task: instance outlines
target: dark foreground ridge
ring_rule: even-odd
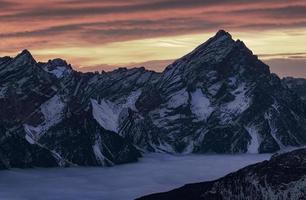
[[[280,200],[295,199],[306,199],[306,149],[300,149],[291,152],[276,156],[273,156],[269,161],[265,161],[255,164],[246,167],[217,180],[213,181],[192,184],[188,184],[180,188],[167,192],[149,195],[138,199],[139,200],[218,200],[241,200],[248,199],[252,200],[259,199],[276,199]]]
[[[166,68],[161,74],[141,68],[126,69],[122,68],[109,72],[95,73],[81,73],[76,71],[63,59],[55,59],[44,63],[36,62],[29,51],[25,50],[14,58],[8,57],[0,58],[0,168],[12,168],[68,166],[78,165],[85,166],[110,166],[118,164],[137,161],[143,152],[188,153],[256,153],[275,152],[287,146],[300,146],[306,144],[306,103],[292,90],[274,74],[270,73],[268,66],[262,62],[240,40],[234,41],[230,34],[222,30],[188,54],[177,60]]]

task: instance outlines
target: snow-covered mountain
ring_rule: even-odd
[[[156,73],[147,71],[143,68],[129,70],[125,69],[119,69],[109,73],[81,73],[74,71],[65,61],[58,59],[52,60],[47,63],[37,63],[26,49],[14,58],[5,57],[0,59],[0,83],[1,87],[0,108],[0,162],[2,167],[8,168],[12,167],[53,166],[82,165],[101,166],[110,165],[134,161],[140,156],[140,152],[128,141],[103,123],[107,120],[112,119],[109,112],[114,112],[118,115],[121,109],[133,108],[134,100],[140,87],[154,79]],[[112,102],[116,102],[117,110],[112,110]],[[113,124],[118,123],[113,120]]]
[[[171,64],[161,74],[141,68],[126,69],[122,68],[109,72],[95,73],[82,73],[74,71],[64,60],[56,59],[41,63],[34,60],[29,51],[25,50],[14,58],[8,57],[0,58],[0,167],[62,166],[77,165],[106,166],[134,161],[144,152],[150,151],[176,153],[204,153],[208,152],[225,153],[247,152],[252,153],[273,152],[287,146],[298,146],[306,143],[306,107],[302,100],[275,75],[270,73],[268,66],[263,63],[240,41],[233,40],[230,34],[221,30],[213,37],[190,53]]]
[[[148,150],[175,152],[188,152],[202,153],[209,152],[224,153],[247,152],[253,153],[274,152],[286,146],[298,146],[306,142],[305,125],[306,114],[305,105],[297,95],[282,84],[280,79],[269,71],[269,67],[262,62],[239,40],[234,41],[229,33],[220,30],[216,35],[187,55],[179,59],[165,69],[157,81],[144,87],[143,91],[136,102],[137,111],[131,111],[121,127],[120,134],[129,139],[135,144]]]
[[[300,149],[287,153],[273,156],[269,161],[265,161],[248,166],[219,179],[212,181],[192,184],[188,184],[180,188],[167,192],[149,195],[138,199],[140,200],[199,200],[203,199],[207,200],[211,199],[216,200],[229,200],[260,199],[265,200],[276,199],[280,200],[295,199],[305,199],[306,193],[306,149]]]

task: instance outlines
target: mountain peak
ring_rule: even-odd
[[[71,69],[71,66],[64,60],[60,58],[54,58],[56,59],[49,60],[48,63],[50,66],[55,67],[59,66],[66,67],[70,69]]]
[[[70,74],[72,72],[72,68],[70,64],[69,64],[64,60],[59,58],[55,58],[57,59],[50,60],[46,63],[40,63],[41,66],[43,70],[54,75],[58,78],[61,78],[65,76],[66,75]]]
[[[33,58],[33,57],[29,50],[25,49],[23,51],[17,55],[18,56],[16,57],[21,56],[29,58]]]
[[[26,64],[24,63],[34,63],[36,62],[31,53],[26,49],[25,49],[14,58],[15,62]]]
[[[236,44],[235,40],[233,40],[231,35],[227,32],[223,30],[219,30],[215,35],[207,40],[207,41],[200,45],[191,52],[174,62],[177,63],[184,62],[193,60],[197,60],[201,59],[204,62],[212,64],[217,62],[221,62],[234,48]],[[187,63],[185,63],[181,65],[185,68],[186,64]],[[172,66],[171,64],[170,67]]]
[[[225,32],[227,31],[220,29],[222,30],[220,30],[212,37],[206,42],[203,44],[209,44],[211,45],[213,43],[219,43],[221,41],[228,43],[233,43],[235,42],[232,38],[231,34],[229,32]]]
[[[221,37],[226,36],[230,38],[232,38],[231,34],[222,29],[218,31],[214,37],[214,38],[218,38]]]

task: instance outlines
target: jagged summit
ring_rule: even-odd
[[[30,63],[36,63],[36,62],[31,53],[26,49],[25,49],[14,58],[15,62],[18,61],[16,62],[21,62],[25,63],[29,62]]]
[[[269,75],[269,68],[257,58],[240,40],[235,41],[229,33],[223,30],[220,30],[212,37],[196,48],[190,53],[175,61],[165,69],[162,77],[163,81],[161,81],[163,86],[172,85],[174,81],[181,85],[185,81],[189,85],[194,85],[196,84],[195,80],[208,80],[223,81],[220,79],[225,79],[231,76],[235,76],[241,73],[249,74],[253,78],[263,75]]]
[[[191,62],[193,63],[197,61],[202,63],[202,65],[205,63],[210,64],[214,64],[222,62],[233,50],[241,48],[247,48],[244,46],[240,46],[240,42],[233,40],[231,35],[227,32],[223,30],[219,30],[214,36],[210,38],[205,42],[197,47],[191,52],[188,54],[177,60],[172,64],[165,70],[168,70],[175,66],[176,67],[180,66],[184,68],[189,68]]]
[[[233,40],[230,34],[221,29],[216,35],[190,53],[174,62],[161,73],[150,72],[143,68],[121,69],[103,73],[82,73],[74,72],[65,61],[57,58],[46,63],[28,62],[33,58],[27,49],[13,59],[4,59],[0,63],[0,130],[0,146],[5,144],[8,149],[4,152],[0,148],[0,161],[11,160],[7,167],[18,167],[20,159],[18,152],[25,152],[23,163],[40,167],[40,163],[33,163],[26,155],[38,156],[32,148],[35,145],[46,147],[46,153],[56,158],[55,164],[72,163],[80,165],[109,165],[126,162],[137,159],[139,152],[135,148],[150,152],[191,153],[257,153],[274,152],[287,146],[298,146],[306,144],[306,108],[302,100],[285,87],[277,76],[270,74],[268,66],[263,63],[240,41]],[[19,129],[12,134],[18,134],[19,144],[25,149],[19,150],[7,144],[16,144],[16,139],[7,135],[6,131],[15,130]],[[8,158],[1,155],[13,155]]]
[[[228,32],[224,30],[219,30],[217,33],[206,42],[204,43],[209,43],[218,41],[219,40],[228,40],[232,42],[235,42],[232,38],[231,34]]]
[[[69,64],[64,60],[59,58],[55,58],[57,59],[50,60],[46,63],[40,63],[42,69],[51,74],[52,74],[58,78],[62,78],[70,74],[73,70],[70,64]]]
[[[12,65],[15,66],[33,65],[37,63],[36,62],[32,55],[29,51],[25,49],[26,50],[24,50],[15,57],[12,60]]]
[[[53,64],[51,65],[57,66],[62,65],[60,66],[68,65],[66,61],[60,58],[54,58],[56,59],[49,60],[48,63]]]
[[[269,67],[258,59],[241,41],[232,39],[229,33],[221,30],[214,36],[191,52],[167,67],[155,87],[149,89],[146,95],[141,96],[142,110],[146,109],[153,122],[157,126],[162,123],[161,129],[165,128],[171,140],[178,137],[184,138],[178,139],[176,144],[181,146],[186,145],[184,151],[201,152],[268,152],[275,151],[289,144],[295,146],[306,142],[306,137],[302,134],[306,127],[303,122],[288,113],[298,113],[297,115],[305,117],[304,105],[282,86],[278,77],[270,73]],[[153,113],[158,110],[163,110],[159,120]],[[158,97],[152,106],[151,96]],[[183,141],[194,141],[191,145]],[[296,109],[294,105],[299,105],[300,109]],[[229,137],[221,139],[224,134]],[[191,123],[182,123],[187,121]],[[290,134],[294,132],[298,134]],[[295,139],[296,135],[299,139]]]
[[[29,50],[25,49],[24,50],[11,60],[11,63],[7,65],[12,66],[9,68],[13,69],[12,65],[13,66],[15,66],[15,69],[24,68],[24,66],[28,66],[33,68],[31,69],[37,68],[35,69],[40,68],[49,73],[52,74],[58,78],[61,78],[71,73],[73,70],[70,64],[69,64],[64,60],[60,58],[53,59],[48,61],[47,63],[41,62],[36,62]]]
[[[32,56],[32,55],[28,49],[23,49],[25,50],[21,50],[23,51],[19,54],[21,55],[25,55]]]
[[[231,38],[232,37],[230,33],[222,29],[218,31],[215,36],[216,37],[226,36]]]
[[[219,30],[214,36],[207,40],[204,44],[206,44],[216,42],[220,40],[227,40],[231,42],[235,42],[235,40],[233,40],[231,34],[228,32],[224,30]]]

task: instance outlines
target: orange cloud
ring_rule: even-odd
[[[244,40],[258,54],[292,54],[306,52],[301,40],[305,41],[306,19],[306,1],[302,0],[288,1],[262,0],[257,1],[245,0],[232,1],[228,0],[215,1],[211,0],[154,0],[150,1],[136,0],[93,0],[89,1],[75,0],[30,0],[26,1],[12,0],[0,0],[0,55],[13,55],[25,48],[30,49],[36,58],[46,60],[53,57],[63,57],[78,66],[96,66],[100,64],[106,69],[110,69],[115,65],[129,65],[133,63],[142,63],[152,60],[170,60],[183,55],[205,40],[217,30],[222,28],[234,33],[235,37]],[[281,47],[290,45],[286,49]],[[188,38],[186,43],[181,42]]]

